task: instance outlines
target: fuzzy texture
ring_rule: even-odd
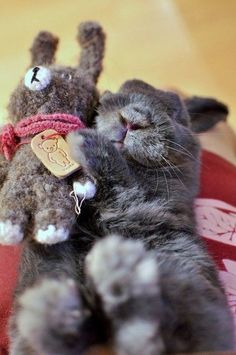
[[[49,129],[54,129],[58,134],[63,135],[67,134],[72,131],[81,128],[85,128],[85,126],[79,117],[67,114],[57,113],[51,115],[45,114],[39,114],[34,116],[28,117],[23,119],[14,126],[10,124],[5,125],[1,131],[0,138],[0,153],[4,155],[7,160],[11,160],[14,155],[16,151],[22,143],[21,141],[19,144],[19,138],[24,138],[43,131]]]
[[[33,66],[42,64],[52,71],[52,79],[49,85],[43,90],[35,92],[26,88],[22,79],[18,87],[12,95],[10,101],[8,108],[9,112],[9,118],[14,124],[24,117],[26,117],[41,113],[49,114],[57,112],[66,113],[77,115],[86,123],[91,123],[94,112],[94,106],[97,102],[98,98],[98,94],[95,85],[102,68],[102,61],[104,53],[104,44],[105,36],[100,26],[93,22],[85,22],[79,26],[79,38],[82,37],[81,48],[81,58],[87,58],[87,62],[97,67],[88,67],[86,71],[80,66],[74,68],[61,66],[52,64],[54,60],[53,48],[55,43],[45,42],[45,32],[40,32],[35,40],[31,50],[33,58]],[[89,71],[95,71],[97,76],[91,76]],[[45,56],[47,59],[46,64],[41,62]],[[86,31],[87,28],[93,28],[92,32]],[[96,39],[100,45],[94,46]],[[50,39],[51,34],[47,33]],[[41,51],[45,51],[44,56]],[[37,64],[37,57],[39,61]]]
[[[29,70],[26,75],[28,80],[22,79],[16,89],[11,96],[8,108],[10,122],[25,130],[29,141],[42,123],[38,118],[42,119],[52,117],[56,121],[56,128],[60,129],[63,124],[61,120],[69,115],[81,119],[87,127],[93,120],[94,109],[98,102],[98,93],[96,87],[96,83],[102,69],[105,35],[100,25],[94,22],[85,22],[79,26],[78,40],[81,46],[81,56],[89,65],[84,69],[82,64],[74,67],[69,67],[54,65],[58,39],[48,32],[40,32],[35,39],[31,48],[31,64],[34,68],[30,71],[31,79],[29,81]],[[76,220],[76,214],[74,208],[74,200],[69,196],[73,188],[73,180],[79,179],[79,173],[62,180],[52,175],[35,155],[28,143],[19,146],[12,160],[8,162],[0,156],[0,244],[10,245],[19,243],[24,238],[24,249],[28,251],[24,253],[21,265],[26,265],[30,270],[35,271],[34,279],[39,277],[42,260],[39,267],[34,269],[33,265],[37,265],[37,257],[29,259],[26,253],[33,254],[51,257],[47,252],[47,246],[37,247],[37,243],[51,244],[64,241],[68,238]],[[13,337],[12,349],[13,353],[20,354],[23,347],[21,343],[21,337]],[[50,72],[50,80],[44,81],[42,87],[38,86],[37,91],[29,83],[40,83],[44,78],[44,74]],[[29,127],[25,127],[26,121],[20,121],[26,117],[31,117],[31,122],[35,131],[28,131]],[[19,288],[28,286],[21,284],[21,278],[25,278],[20,274]],[[69,133],[65,129],[62,134]],[[62,115],[53,115],[58,112]]]
[[[50,247],[46,250],[32,247],[23,253],[28,263],[22,264],[20,294],[25,286],[29,288],[19,299],[19,315],[12,330],[14,337],[22,340],[21,346],[33,351],[12,351],[10,355],[39,354],[79,355],[91,344],[107,341],[112,345],[116,353],[124,355],[158,355],[164,353],[198,352],[228,350],[233,348],[233,323],[223,290],[213,263],[196,233],[193,209],[193,202],[198,190],[199,156],[199,144],[190,128],[189,116],[186,108],[177,95],[158,90],[139,80],[133,80],[125,83],[117,94],[106,93],[101,101],[95,129],[82,130],[69,135],[68,139],[74,159],[80,161],[84,171],[96,180],[97,191],[93,199],[84,201],[81,215],[69,242]],[[35,274],[41,274],[42,284],[35,284]],[[72,291],[68,278],[73,280],[77,293]],[[34,324],[34,332],[28,325]],[[86,331],[89,323],[91,332]],[[53,282],[46,280],[53,277]]]
[[[45,114],[52,114],[53,119],[58,122],[54,123],[55,128],[60,128],[63,122],[62,117],[54,114],[59,112],[66,117],[72,115],[79,117],[87,124],[92,118],[92,111],[97,101],[98,95],[95,85],[101,70],[104,47],[104,35],[99,25],[92,22],[82,23],[79,29],[79,37],[82,48],[81,56],[96,68],[88,66],[87,70],[92,69],[97,73],[93,77],[79,66],[75,68],[53,66],[53,62],[58,40],[48,32],[40,32],[34,41],[31,51],[33,64],[46,65],[52,76],[50,84],[45,88],[36,92],[25,86],[23,79],[11,97],[8,108],[9,112],[9,119],[14,123],[18,123],[16,131],[20,136],[21,130],[25,131],[28,136],[39,131],[34,128],[39,127]],[[43,243],[42,230],[47,231],[50,225],[54,226],[55,242],[66,239],[75,220],[76,214],[72,213],[74,202],[69,196],[72,186],[69,179],[60,181],[49,172],[32,152],[29,145],[20,145],[9,166],[1,159],[0,180],[1,184],[0,201],[1,208],[0,213],[0,224],[9,221],[18,228],[12,228],[12,235],[16,230],[16,234],[6,240],[5,229],[0,228],[0,244],[10,244],[10,238],[13,244],[19,240],[19,233],[35,238]],[[22,118],[32,116],[31,121],[34,130],[28,131],[24,119],[21,123]],[[98,46],[93,45],[96,41],[100,42]],[[59,237],[63,229],[65,234]],[[51,235],[50,244],[54,240]],[[36,80],[32,75],[32,81]],[[41,121],[37,121],[38,116]]]

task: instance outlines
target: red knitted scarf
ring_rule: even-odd
[[[19,146],[21,145],[20,140],[21,138],[25,138],[30,136],[41,132],[48,129],[53,129],[61,135],[65,135],[72,131],[86,127],[79,117],[68,114],[58,113],[53,114],[38,114],[34,116],[27,117],[23,119],[14,126],[11,124],[6,124],[2,129],[0,135],[0,153],[4,155],[7,160],[11,160]]]

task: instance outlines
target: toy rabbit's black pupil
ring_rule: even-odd
[[[35,81],[39,82],[41,81],[37,78],[37,74],[40,69],[39,67],[34,67],[32,71],[33,71],[32,79],[31,80],[31,84]]]

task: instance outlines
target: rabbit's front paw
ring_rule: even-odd
[[[116,153],[116,149],[113,146],[111,142],[104,137],[100,135],[95,131],[91,129],[87,129],[85,130],[81,130],[77,132],[69,134],[67,138],[68,143],[70,147],[71,152],[73,159],[79,163],[82,166],[83,170],[89,172],[93,177],[101,176],[104,174],[109,166],[109,163],[112,159]]]

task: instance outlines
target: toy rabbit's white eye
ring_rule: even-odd
[[[29,89],[33,91],[37,91],[42,90],[48,86],[51,81],[52,76],[51,75],[51,71],[48,69],[39,65],[28,70],[25,76],[24,81],[25,86],[29,88]]]

